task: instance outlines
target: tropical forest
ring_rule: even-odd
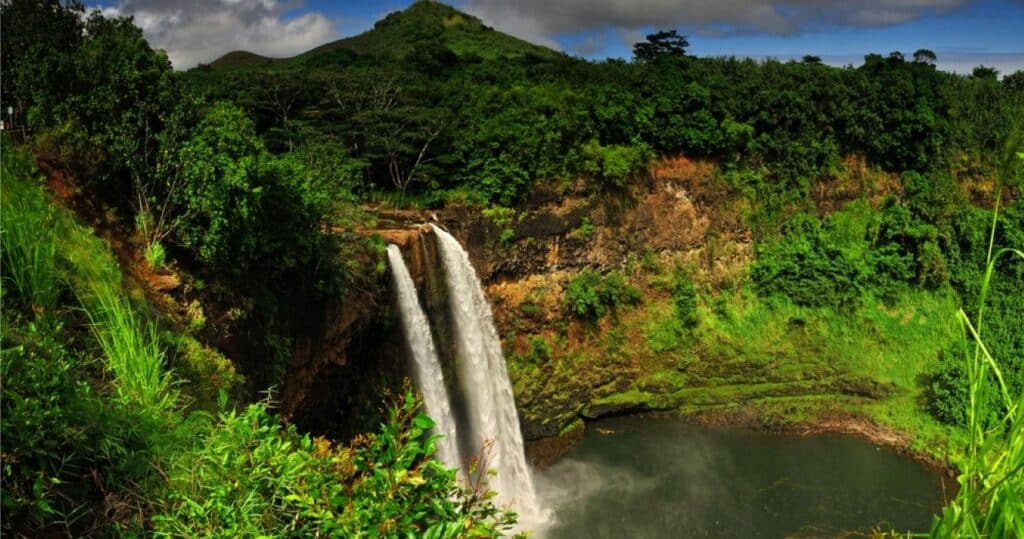
[[[875,20],[838,3],[755,0],[699,6],[700,2],[558,2],[292,2],[124,0],[101,6],[74,0],[4,0],[0,2],[0,458],[2,534],[9,537],[393,537],[397,538],[932,537],[1024,537],[1024,63],[962,65],[935,40],[894,51],[881,38],[856,41],[857,55],[844,63],[814,48],[788,56],[743,54],[708,48],[768,28],[742,14],[768,11],[801,26],[805,13],[827,12],[809,38],[826,44],[837,35],[871,35],[913,5],[935,5],[908,26],[996,8],[1007,31],[978,29],[969,39],[1020,39],[1024,8],[1018,1],[870,2]],[[620,53],[580,52],[561,37],[603,17],[642,31],[605,31]],[[351,31],[319,32],[319,10],[365,23]],[[520,31],[530,9],[551,39]],[[262,47],[246,28],[290,49]]]

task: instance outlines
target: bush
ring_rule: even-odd
[[[154,270],[158,270],[162,268],[166,261],[166,252],[162,244],[158,240],[147,245],[144,250],[144,257],[149,264]]]
[[[625,186],[628,179],[642,171],[653,156],[651,149],[645,143],[639,142],[629,145],[615,145],[603,146],[595,140],[587,143],[581,148],[582,164],[582,171],[600,180],[603,186],[611,188],[621,188]]]
[[[944,355],[939,370],[933,377],[929,387],[928,407],[931,414],[944,423],[967,428],[969,425],[967,412],[970,408],[970,382],[961,349],[947,351]],[[980,424],[985,428],[995,427],[1005,412],[1002,408],[995,379],[990,374],[981,388],[977,408]]]
[[[640,292],[637,288],[627,285],[621,273],[613,272],[603,275],[593,270],[585,270],[569,281],[565,292],[564,303],[571,313],[579,318],[595,321],[604,316],[609,310],[613,311],[623,304],[634,304],[640,301]]]
[[[178,239],[215,270],[239,276],[256,269],[267,277],[298,267],[309,261],[323,241],[322,227],[331,204],[330,184],[316,183],[304,172],[301,158],[290,156],[273,159],[256,136],[253,124],[241,109],[227,103],[218,103],[208,110],[188,141],[179,150],[183,186],[176,194],[179,211],[174,227]]]
[[[388,537],[495,537],[515,523],[515,514],[499,510],[480,491],[463,488],[456,483],[456,473],[431,458],[435,450],[434,439],[426,435],[435,423],[420,413],[421,403],[409,392],[390,409],[389,418],[377,434],[357,438],[350,447],[334,446],[325,440],[298,434],[293,426],[283,427],[261,404],[251,405],[244,412],[222,411],[206,435],[199,439],[192,451],[178,456],[171,468],[167,508],[153,519],[156,537],[211,535],[297,537],[323,536],[363,537],[375,532]]]
[[[778,295],[789,298],[797,304],[811,306],[834,306],[849,305],[860,297],[871,271],[869,263],[857,253],[847,251],[813,215],[797,214],[784,228],[784,233],[781,239],[757,246],[757,258],[751,268],[751,276],[760,293],[765,296]]]
[[[550,344],[542,337],[534,337],[530,339],[530,350],[525,360],[530,364],[535,366],[542,365],[549,363],[552,357],[552,350]]]
[[[675,311],[677,317],[684,327],[693,327],[697,322],[697,293],[691,275],[681,270],[677,270],[675,274],[675,284],[672,291],[672,298]]]
[[[33,536],[49,523],[67,517],[70,522],[85,517],[88,509],[78,505],[83,496],[99,494],[92,490],[88,471],[97,467],[102,456],[99,450],[102,445],[117,445],[116,438],[106,427],[106,415],[101,402],[82,375],[86,366],[72,354],[68,353],[58,338],[61,326],[53,323],[29,324],[13,316],[5,307],[0,342],[4,357],[0,365],[2,383],[2,412],[0,420],[4,441],[2,487],[3,529],[6,535],[20,533]]]

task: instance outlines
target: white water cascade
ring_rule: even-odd
[[[467,253],[454,237],[438,227],[434,226],[443,263],[456,345],[456,365],[460,387],[465,397],[468,413],[469,430],[476,445],[474,452],[479,454],[484,441],[492,442],[487,467],[497,470],[497,476],[490,479],[490,488],[496,492],[498,503],[510,505],[520,516],[520,523],[537,519],[539,514],[532,478],[526,463],[522,436],[513,394],[498,334],[493,321],[491,309]]]
[[[416,381],[423,395],[425,411],[435,422],[435,433],[442,436],[437,442],[437,458],[448,467],[463,469],[463,461],[459,453],[456,425],[437,352],[431,334],[428,320],[418,299],[414,283],[404,262],[400,249],[394,244],[387,246],[387,253],[396,295],[404,335],[412,356]]]

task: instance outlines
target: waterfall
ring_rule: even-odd
[[[490,488],[496,492],[499,503],[508,504],[521,515],[521,521],[535,519],[539,512],[531,475],[526,463],[518,416],[498,334],[493,321],[491,310],[467,253],[454,237],[438,227],[433,227],[438,239],[439,250],[442,258],[452,314],[457,353],[456,364],[460,387],[466,399],[470,432],[477,444],[473,452],[479,454],[484,440],[492,443],[487,467],[497,470],[497,476],[490,479]]]
[[[463,464],[458,447],[458,438],[456,434],[456,423],[453,415],[440,364],[430,331],[428,320],[418,299],[414,283],[404,262],[400,249],[394,244],[388,246],[387,253],[395,290],[404,335],[413,360],[415,381],[423,395],[425,411],[435,422],[435,433],[443,436],[437,440],[437,458],[448,467],[461,469]]]

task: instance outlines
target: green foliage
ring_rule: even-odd
[[[642,62],[650,62],[662,57],[681,57],[685,55],[685,49],[689,46],[689,42],[685,36],[679,36],[676,30],[671,30],[667,31],[660,31],[646,36],[648,41],[634,44],[633,48],[634,60]]]
[[[623,188],[627,183],[628,179],[640,172],[654,156],[648,146],[642,142],[634,145],[618,145],[602,146],[596,141],[590,141],[581,148],[582,170],[600,180],[602,185],[609,188]]]
[[[652,312],[652,319],[645,329],[645,336],[649,350],[656,354],[674,351],[679,348],[687,329],[674,307],[669,312],[665,313]]]
[[[106,357],[108,367],[114,374],[119,398],[126,403],[134,403],[144,408],[163,411],[174,405],[178,395],[174,390],[171,376],[164,368],[163,355],[154,325],[144,324],[120,289],[107,283],[98,282],[90,290],[79,293],[90,320],[93,333]]]
[[[474,186],[482,192],[487,200],[504,205],[508,205],[519,200],[531,185],[528,172],[516,164],[499,157],[495,158],[486,158],[482,160],[473,160],[468,163],[466,169],[466,175],[473,177]]]
[[[751,266],[751,276],[760,293],[764,295],[778,295],[788,297],[797,304],[811,306],[849,306],[859,299],[872,270],[855,243],[851,245],[837,241],[835,228],[827,224],[823,226],[815,217],[805,214],[797,214],[787,223],[781,239],[759,246],[755,263]]]
[[[950,236],[955,235],[956,217],[938,190],[920,191],[921,183],[929,181],[916,173],[903,176],[908,183],[908,202],[904,204],[889,198],[877,212],[861,200],[821,221],[813,216],[798,214],[785,223],[781,237],[758,245],[758,257],[750,273],[761,294],[786,296],[799,304],[817,306],[848,304],[868,290],[886,297],[911,284],[936,289],[945,286],[954,276],[959,266],[954,258],[952,267],[948,257],[959,250],[950,243]]]
[[[532,337],[530,340],[530,347],[529,351],[523,358],[528,365],[539,366],[549,364],[552,358],[552,351],[551,346],[545,338],[541,337]]]
[[[570,280],[565,288],[564,303],[569,312],[579,318],[594,321],[598,320],[610,311],[614,311],[620,306],[640,302],[640,290],[627,284],[623,275],[617,272],[610,272],[604,275],[594,270],[584,270]]]
[[[227,265],[234,255],[241,255],[245,259],[251,259],[257,249],[262,248],[260,238],[250,233],[260,228],[260,205],[265,194],[262,182],[261,160],[266,158],[261,141],[257,139],[251,122],[242,111],[228,104],[220,103],[215,105],[206,113],[189,141],[184,144],[179,153],[184,181],[177,200],[183,209],[176,227],[178,236],[185,245],[195,250],[202,259],[214,263]]]
[[[1024,419],[1021,414],[1024,404],[1024,391],[1019,386],[1012,391],[1007,383],[1007,368],[1020,361],[993,356],[982,337],[985,307],[990,285],[998,279],[997,270],[999,263],[1007,261],[1024,262],[1024,251],[1012,247],[995,250],[999,216],[999,198],[997,194],[983,271],[979,284],[978,307],[973,321],[962,308],[958,313],[963,333],[964,368],[967,373],[967,398],[964,402],[969,440],[965,456],[960,461],[959,492],[935,520],[929,534],[933,537],[972,537],[1015,536],[1024,531],[1024,507],[1020,502],[1024,493]],[[999,187],[1022,158],[1014,153],[1020,148],[1020,138],[1008,142],[1009,151],[1000,168]],[[997,397],[989,399],[999,402],[997,420],[990,423],[989,412],[994,407],[982,396],[998,387]]]
[[[371,531],[387,536],[462,537],[490,537],[510,528],[516,515],[497,509],[482,493],[465,489],[456,484],[456,474],[430,458],[435,450],[434,441],[426,436],[434,422],[420,413],[420,404],[409,392],[391,410],[379,433],[357,439],[350,448],[332,446],[328,441],[298,434],[293,427],[284,428],[260,405],[249,406],[244,412],[222,411],[208,434],[197,440],[193,449],[178,456],[171,469],[167,508],[154,518],[156,536],[257,536],[304,537],[318,534],[349,537],[371,536]]]
[[[677,317],[684,327],[693,327],[698,322],[697,312],[698,302],[697,293],[691,275],[687,272],[677,269],[674,276],[675,284],[672,290],[672,300],[675,311]]]
[[[148,244],[145,248],[143,253],[144,257],[151,267],[157,270],[161,269],[166,262],[166,252],[162,244],[159,241]]]
[[[27,157],[18,154],[5,136],[2,143],[2,173],[4,180],[0,189],[0,256],[3,266],[2,286],[5,292],[12,287],[23,301],[37,311],[52,312],[57,305],[62,288],[58,275],[57,237],[53,229],[57,222],[55,211],[38,187],[30,185],[35,181],[35,171],[29,168]]]
[[[589,217],[584,217],[580,225],[574,232],[584,239],[589,239],[592,237],[595,230],[592,222]]]
[[[50,324],[28,324],[14,316],[8,306],[4,311],[1,349],[5,358],[0,364],[2,374],[2,414],[0,420],[4,436],[3,503],[5,532],[43,528],[45,523],[65,517],[71,522],[84,511],[75,501],[85,490],[78,476],[99,456],[95,454],[99,442],[112,434],[104,431],[104,425],[95,421],[95,416],[103,414],[101,403],[86,381],[77,373],[86,366],[73,355],[68,353],[57,337],[61,328]]]
[[[944,354],[939,370],[934,374],[929,387],[928,402],[929,412],[944,423],[965,428],[969,426],[969,411],[972,407],[970,402],[971,394],[970,377],[962,357],[962,350],[958,346]],[[1001,405],[995,378],[990,374],[981,386],[981,390],[974,396],[979,400],[975,409],[979,423],[989,429],[998,425],[1001,419]]]

